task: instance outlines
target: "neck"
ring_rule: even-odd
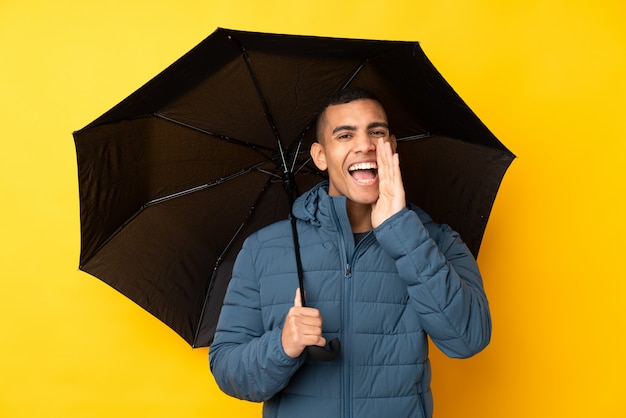
[[[358,233],[367,232],[372,229],[371,218],[371,205],[366,205],[353,202],[349,200],[346,203],[348,218],[349,218],[353,234],[354,233]]]

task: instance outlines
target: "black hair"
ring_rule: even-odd
[[[357,87],[347,87],[347,88],[339,90],[330,95],[325,101],[320,112],[320,114],[328,107],[332,105],[344,104],[349,103],[353,101],[365,99],[370,99],[375,101],[380,102],[377,96],[372,92],[363,88]]]
[[[316,137],[319,142],[320,138],[320,122],[325,111],[330,106],[350,103],[357,100],[364,100],[368,99],[381,103],[377,96],[372,92],[366,89],[358,87],[348,87],[339,90],[330,95],[324,102],[317,116],[315,123],[316,133]]]

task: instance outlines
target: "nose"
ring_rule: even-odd
[[[356,151],[363,153],[375,152],[376,148],[376,138],[371,137],[368,133],[362,133],[357,136]]]

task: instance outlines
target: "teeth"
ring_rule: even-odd
[[[363,170],[376,169],[377,169],[377,163],[375,162],[365,162],[363,163],[356,163],[349,167],[349,171]]]

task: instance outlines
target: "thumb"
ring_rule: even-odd
[[[300,288],[297,288],[294,300],[294,306],[297,307],[302,307],[302,300],[301,295]]]

